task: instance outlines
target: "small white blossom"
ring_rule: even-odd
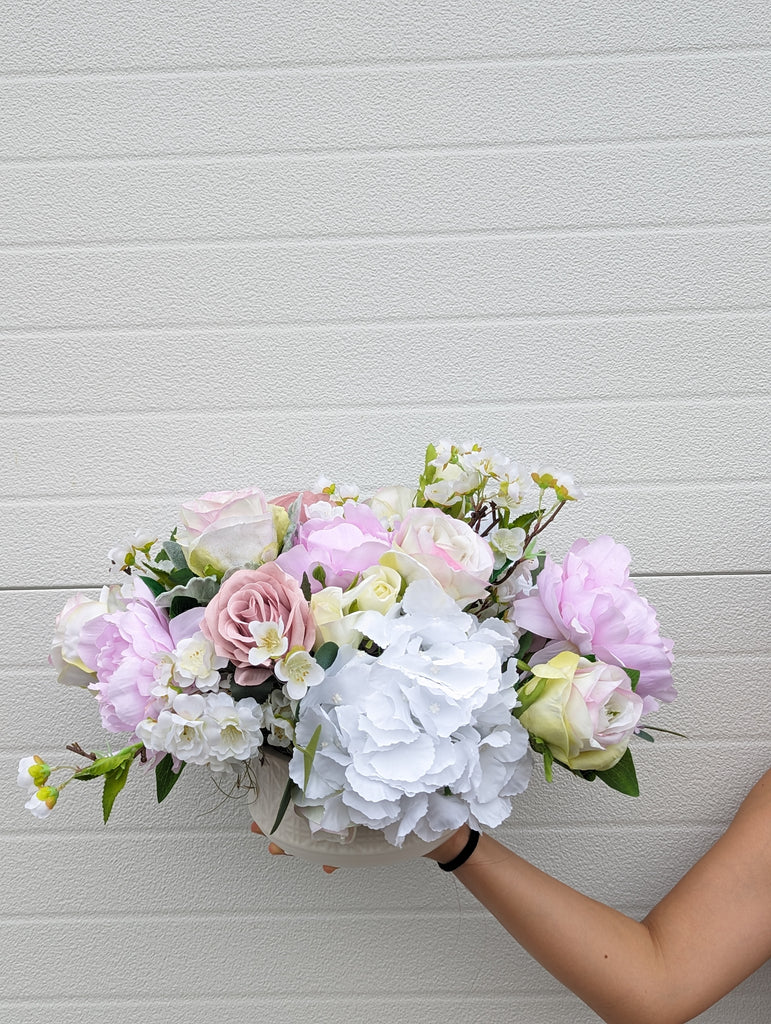
[[[25,808],[31,812],[35,818],[43,819],[47,817],[53,809],[58,799],[59,790],[55,787],[45,786],[37,789],[29,798],[25,804]]]
[[[36,757],[27,757],[19,761],[18,769],[17,784],[30,796],[36,793],[39,785],[32,776],[35,770],[42,763],[40,759]]]
[[[267,742],[273,746],[285,748],[290,747],[294,740],[294,710],[296,703],[287,698],[283,691],[277,689],[272,691],[268,700],[262,705],[263,715],[263,725],[268,731]]]
[[[172,654],[173,674],[174,682],[182,688],[194,686],[200,691],[218,690],[220,680],[220,669],[227,667],[228,659],[217,655],[212,642],[199,630],[192,637],[181,640]]]
[[[286,652],[288,648],[288,641],[284,634],[284,626],[282,619],[277,622],[269,621],[253,621],[249,623],[248,628],[257,643],[249,651],[249,662],[253,665],[261,665],[271,659],[281,658]]]
[[[325,674],[324,670],[310,654],[302,648],[294,648],[284,659],[276,663],[274,669],[276,677],[285,684],[284,689],[289,699],[298,700],[305,696],[309,688],[322,682]]]

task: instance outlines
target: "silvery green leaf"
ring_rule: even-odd
[[[205,605],[209,603],[219,590],[220,584],[216,577],[212,576],[194,577],[186,584],[176,586],[167,592],[163,593],[156,598],[157,605],[161,607],[170,607],[172,601],[177,597],[187,597],[195,600],[198,605]]]
[[[279,553],[283,553],[292,547],[298,527],[302,506],[303,493],[301,491],[295,500],[287,510],[289,520],[289,524],[285,533]]]

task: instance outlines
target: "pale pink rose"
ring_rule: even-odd
[[[141,580],[134,577],[134,595],[126,599],[124,608],[92,619],[83,626],[78,651],[81,660],[89,671],[96,673],[96,679],[90,686],[95,689],[104,728],[113,732],[132,732],[146,716],[154,700],[150,693],[156,684],[155,673],[160,655],[173,651],[176,643],[197,631],[204,609],[192,609],[170,622],[165,611],[156,606],[151,592]]]
[[[315,640],[315,627],[309,607],[296,580],[284,572],[274,561],[254,570],[238,570],[225,580],[219,591],[206,608],[201,627],[202,632],[213,644],[218,655],[228,658],[236,667],[235,680],[239,685],[256,685],[264,681],[272,672],[269,660],[258,666],[250,665],[249,654],[257,643],[249,628],[250,623],[263,622],[283,623],[282,635],[288,640],[288,649],[298,646],[310,652]]]
[[[593,654],[603,662],[641,671],[636,693],[644,699],[646,712],[657,709],[659,701],[670,702],[676,697],[671,672],[673,660],[671,640],[661,637],[655,611],[637,591],[629,576],[630,552],[608,536],[602,536],[591,542],[583,539],[573,543],[561,567],[548,557],[537,579],[535,591],[515,600],[513,613],[517,626],[556,643],[547,645],[539,655],[539,659],[567,648],[584,655]]]
[[[278,539],[274,515],[262,491],[256,487],[235,491],[210,492],[183,505],[180,514],[182,526],[178,533],[177,540],[184,550],[191,569],[199,575],[205,575],[209,570],[220,576],[230,569],[252,564],[256,565],[274,559],[278,550]]]
[[[532,666],[533,680],[522,687],[521,696],[526,699],[529,691],[542,683],[544,687],[539,697],[520,714],[519,719],[529,732],[545,742],[558,760],[575,770],[606,770],[618,762],[626,750],[643,712],[643,699],[631,689],[631,681],[623,669],[600,662],[592,662],[568,650],[557,655],[546,663]]]
[[[281,507],[288,511],[290,507],[299,496],[303,496],[302,497],[298,521],[301,524],[306,522],[308,518],[307,511],[308,506],[318,502],[323,502],[333,506],[334,503],[329,495],[324,493],[319,493],[308,490],[297,492],[293,492],[279,496],[270,500],[270,504]]]
[[[487,587],[494,564],[494,556],[489,543],[464,522],[433,508],[413,508],[408,511],[393,538],[392,550],[380,560],[382,564],[394,569],[409,582],[431,575],[447,594],[462,607],[487,594]]]
[[[380,558],[390,547],[390,536],[377,517],[367,506],[348,502],[343,507],[343,514],[332,519],[310,519],[300,526],[294,545],[278,557],[275,563],[300,582],[303,574],[307,574],[313,593],[321,589],[321,583],[312,577],[313,570],[320,565],[326,573],[326,585],[346,589],[361,572],[378,562]]]

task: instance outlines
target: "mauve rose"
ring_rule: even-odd
[[[488,542],[482,538],[467,524],[433,508],[413,508],[406,513],[400,527],[393,537],[393,549],[380,560],[382,564],[394,569],[409,582],[428,576],[433,577],[447,594],[462,607],[486,595],[487,587],[494,564],[493,552]]]
[[[235,680],[239,685],[258,685],[270,675],[272,670],[269,661],[257,667],[249,663],[249,651],[257,645],[248,625],[254,622],[282,622],[289,649],[298,646],[310,652],[315,640],[315,627],[308,604],[297,581],[283,571],[274,561],[254,570],[238,570],[224,581],[219,591],[206,608],[201,626],[203,633],[213,644],[218,655],[228,658],[236,667]]]
[[[308,518],[307,513],[307,507],[312,504],[319,502],[323,502],[331,505],[334,504],[331,498],[328,494],[315,492],[308,490],[293,492],[279,496],[270,500],[270,504],[276,506],[283,508],[288,511],[291,506],[298,497],[302,497],[298,521],[301,524],[306,522]]]
[[[555,641],[539,652],[539,660],[567,647],[583,655],[593,654],[604,662],[641,671],[636,693],[644,699],[646,713],[657,708],[659,701],[670,702],[676,697],[671,672],[673,660],[671,640],[661,637],[655,611],[637,591],[629,576],[630,552],[607,535],[591,541],[580,539],[572,545],[561,567],[547,556],[538,577],[535,591],[514,601],[513,612],[516,624],[540,637]]]
[[[343,514],[332,519],[311,519],[300,526],[294,546],[280,555],[275,563],[301,582],[304,573],[308,576],[313,593],[321,589],[321,583],[311,575],[318,565],[325,569],[326,585],[346,589],[363,570],[375,565],[390,546],[389,534],[369,507],[349,502],[343,506]]]
[[[277,532],[276,515],[259,488],[247,488],[242,490],[210,492],[183,505],[180,514],[182,526],[176,539],[185,551],[188,563],[193,571],[202,576],[211,571],[220,576],[229,570],[251,564],[259,564],[274,559],[278,551],[279,539]],[[287,514],[283,511],[279,514],[285,520]]]

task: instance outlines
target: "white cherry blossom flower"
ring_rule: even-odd
[[[293,700],[298,700],[304,697],[310,687],[317,685],[324,679],[324,670],[318,663],[304,648],[294,647],[282,661],[275,662],[274,670],[276,677],[285,684],[284,689],[288,697]]]
[[[270,659],[279,659],[287,652],[289,642],[284,634],[284,622],[280,618],[278,622],[270,621],[253,621],[248,624],[249,630],[256,642],[254,647],[249,650],[249,662],[253,665],[262,665]]]

